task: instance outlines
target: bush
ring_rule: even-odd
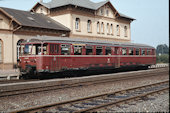
[[[159,56],[157,55],[156,59],[156,63],[169,63],[169,55],[167,54],[163,54]]]

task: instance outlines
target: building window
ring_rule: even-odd
[[[40,9],[41,12],[39,13],[43,13],[43,8],[40,8]]]
[[[120,26],[118,24],[116,27],[117,32],[117,36],[120,36]]]
[[[107,8],[106,12],[106,16],[109,16],[109,10]]]
[[[101,23],[97,22],[97,33],[100,33],[100,24]]]
[[[127,26],[124,26],[124,36],[127,37]]]
[[[2,28],[2,23],[3,19],[0,18],[0,28]]]
[[[87,32],[92,32],[92,24],[91,20],[88,20],[87,23]]]
[[[80,31],[80,19],[78,18],[76,18],[75,23],[75,29],[79,31]]]
[[[102,21],[101,26],[101,33],[104,33],[104,23]]]
[[[2,62],[2,48],[3,44],[2,46],[2,40],[0,38],[0,62]]]
[[[107,30],[107,34],[111,33],[110,32],[109,25],[109,23],[107,23],[107,28],[106,26]]]
[[[100,11],[101,15],[103,15],[103,8],[101,8]]]
[[[111,23],[110,30],[111,35],[113,35],[113,23],[112,25]]]

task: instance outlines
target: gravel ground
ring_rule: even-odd
[[[68,89],[61,90],[51,91],[36,93],[32,93],[28,95],[25,94],[23,95],[7,97],[0,98],[0,112],[8,112],[14,110],[22,109],[30,107],[35,106],[43,105],[49,103],[47,104],[63,101],[70,100],[94,95],[99,94],[121,90],[127,88],[139,86],[148,84],[155,83],[161,81],[163,81],[169,79],[169,77],[168,75],[165,75],[161,76],[151,77],[136,79],[130,80],[126,80],[109,83],[100,84],[87,86],[81,86]],[[157,107],[163,107],[159,109],[165,109],[163,108],[167,105],[163,105],[167,103],[168,98],[169,99],[166,95],[164,100],[167,101],[163,103],[159,103],[159,101],[153,104]],[[160,96],[160,100],[163,100],[164,97]]]
[[[157,94],[153,96],[149,96],[150,100],[145,100],[147,101],[141,100],[134,102],[132,102],[130,103],[135,105],[123,104],[122,104],[119,106],[114,106],[110,107],[106,110],[100,110],[100,112],[169,112],[169,91],[167,91],[161,94]]]

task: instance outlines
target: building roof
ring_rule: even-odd
[[[50,2],[46,3],[42,2],[38,2],[41,4],[50,9],[53,8],[64,6],[69,5],[73,5],[82,7],[90,9],[96,10],[108,2],[108,0],[97,3],[95,3],[89,0],[51,0]]]
[[[51,0],[51,1],[47,3],[41,2],[37,2],[40,4],[44,6],[49,9],[50,9],[54,8],[68,5],[72,5],[86,8],[94,10],[100,9],[99,8],[107,3],[110,3],[111,4],[109,0],[107,0],[100,2],[96,3],[89,0]],[[136,20],[135,19],[125,15],[118,12],[119,16],[122,17],[127,18],[132,20]],[[115,7],[114,9],[116,10]]]
[[[30,42],[34,42],[41,43],[39,42],[49,43],[54,42],[59,43],[57,42],[64,43],[78,44],[82,44],[97,45],[113,46],[129,47],[144,48],[155,48],[153,47],[148,45],[142,44],[133,43],[129,42],[121,42],[109,41],[95,40],[91,40],[86,38],[80,39],[82,38],[75,38],[63,37],[59,37],[43,36],[35,36],[37,37],[33,37],[30,39],[28,40],[30,41],[26,40],[24,41],[25,43]]]
[[[0,7],[0,11],[4,12],[6,14],[20,25],[22,26],[33,27],[40,28],[51,29],[55,30],[70,31],[68,28],[61,24],[44,15],[42,14],[34,13],[32,12],[19,10],[13,9],[8,8]]]

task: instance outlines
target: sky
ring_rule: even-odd
[[[117,11],[131,17],[136,19],[131,24],[131,39],[133,43],[138,43],[147,44],[155,47],[160,44],[167,44],[169,47],[169,0],[110,0],[110,1]],[[0,0],[0,7],[14,8],[15,9],[24,10],[29,11],[36,3],[40,1],[41,0]],[[92,0],[90,1],[97,2],[104,1],[102,0]],[[52,0],[43,0],[44,2],[48,2]]]

